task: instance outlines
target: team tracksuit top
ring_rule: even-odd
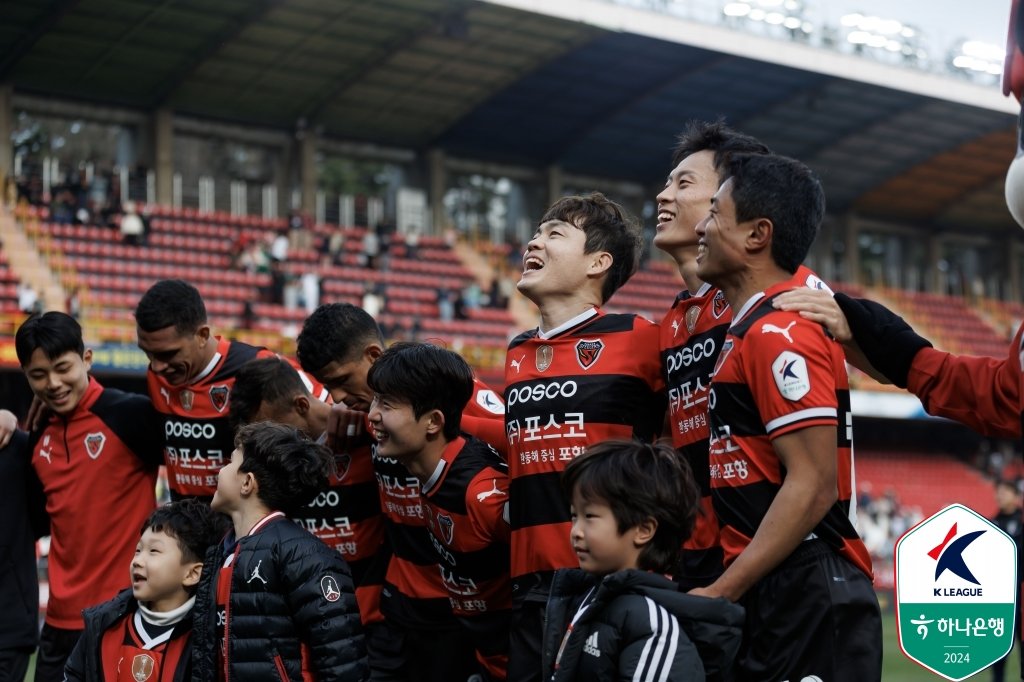
[[[82,609],[110,599],[129,583],[129,566],[144,522],[155,507],[155,482],[161,455],[156,415],[147,397],[104,388],[91,376],[87,389],[74,411],[66,418],[54,414],[37,437],[31,461],[43,486],[52,529],[48,564],[50,593],[45,622],[62,629],[82,629]]]

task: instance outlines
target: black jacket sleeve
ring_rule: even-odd
[[[349,567],[340,555],[312,536],[304,535],[291,539],[280,548],[281,573],[285,582],[285,596],[296,624],[311,653],[311,666],[319,682],[360,682],[369,679],[369,670],[358,608]]]
[[[104,389],[103,393],[93,408],[93,412],[104,421],[146,466],[155,468],[163,464],[163,445],[165,440],[159,416],[148,397],[140,394],[130,393],[112,389]]]

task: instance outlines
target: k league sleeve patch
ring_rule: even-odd
[[[809,393],[811,387],[809,374],[806,362],[804,357],[792,351],[784,351],[777,356],[772,365],[772,373],[780,394],[785,398],[791,401],[799,400]]]
[[[489,412],[496,415],[502,415],[505,413],[504,406],[500,399],[494,391],[489,389],[480,389],[476,395],[476,402],[483,408]]]

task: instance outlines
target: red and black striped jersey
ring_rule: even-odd
[[[162,415],[166,466],[170,490],[175,497],[201,497],[211,499],[216,490],[218,472],[231,457],[234,436],[228,421],[229,398],[235,375],[245,363],[257,358],[278,357],[272,351],[217,337],[217,350],[208,367],[188,385],[173,386],[151,370],[147,371],[147,390],[154,407]],[[323,399],[326,393],[321,386],[299,371],[314,398]]]
[[[586,446],[608,440],[639,438],[649,442],[657,436],[664,420],[665,401],[658,348],[658,326],[640,316],[629,314],[606,314],[594,308],[544,335],[535,329],[520,335],[509,344],[505,368],[506,427],[510,478],[513,580],[533,574],[543,574],[545,580],[555,569],[579,566],[568,539],[571,523],[568,505],[561,492],[560,477],[568,462],[585,451]]]
[[[351,570],[361,617],[364,624],[383,620],[379,607],[380,594],[389,556],[385,541],[384,518],[381,512],[381,499],[373,469],[370,440],[365,435],[363,441],[352,447],[348,453],[337,455],[337,473],[331,476],[328,489],[293,515],[293,520],[343,556]]]
[[[683,545],[677,578],[689,586],[705,586],[713,582],[724,570],[717,519],[712,507],[708,460],[708,397],[713,370],[732,319],[732,311],[722,291],[705,282],[693,295],[687,291],[680,293],[660,324],[660,342],[662,366],[668,396],[669,426],[673,445],[689,463],[701,494],[701,508],[690,537]],[[825,288],[824,283],[808,268],[800,266],[790,281],[790,287]]]
[[[373,448],[372,463],[378,485],[388,544],[391,552],[381,599],[381,611],[385,617],[403,627],[419,629],[456,629],[458,625],[453,616],[447,589],[441,577],[438,559],[424,513],[419,481],[396,459],[379,456]],[[463,412],[476,418],[464,422],[463,428],[474,435],[476,431],[491,432],[493,422],[501,424],[500,399],[483,383],[475,379],[474,392]]]
[[[510,530],[507,518],[508,486],[508,466],[491,446],[472,436],[459,437],[447,445],[435,472],[422,486],[424,508],[434,547],[438,556],[440,573],[447,589],[452,610],[472,639],[478,660],[493,679],[503,679],[507,673],[508,639],[511,612],[510,549]]]
[[[51,520],[51,539],[48,565],[50,592],[45,621],[53,627],[72,630],[83,629],[82,609],[112,598],[129,583],[128,569],[145,520],[156,507],[155,487],[160,457],[160,440],[152,437],[159,420],[147,397],[104,388],[92,377],[74,412],[65,418],[53,414],[44,429],[34,436],[32,463],[46,497],[46,510]]]
[[[792,288],[792,281],[783,282],[750,299],[736,315],[719,357],[709,398],[710,444],[709,471],[714,507],[721,529],[721,541],[727,565],[733,561],[752,539],[782,484],[786,473],[771,441],[779,436],[813,426],[836,427],[837,501],[812,532],[871,578],[871,560],[854,527],[852,495],[852,417],[843,350],[820,325],[801,318],[797,313],[774,310],[771,301],[779,293]]]

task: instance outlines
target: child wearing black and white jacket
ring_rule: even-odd
[[[553,682],[633,679],[689,682],[724,678],[741,642],[744,609],[724,599],[712,599],[686,594],[665,573],[675,566],[682,543],[689,536],[697,511],[698,492],[686,463],[668,446],[611,440],[592,447],[568,466],[561,479],[564,492],[571,502],[572,524],[570,539],[581,567],[557,572],[547,606],[547,622],[543,641],[544,671]]]
[[[220,470],[212,508],[230,516],[233,528],[224,540],[207,553],[195,607],[193,681],[204,682],[223,680],[257,682],[312,680],[319,682],[361,682],[370,678],[365,646],[350,570],[341,555],[285,516],[306,504],[325,488],[335,460],[332,453],[289,426],[263,422],[240,427],[229,463]]]

